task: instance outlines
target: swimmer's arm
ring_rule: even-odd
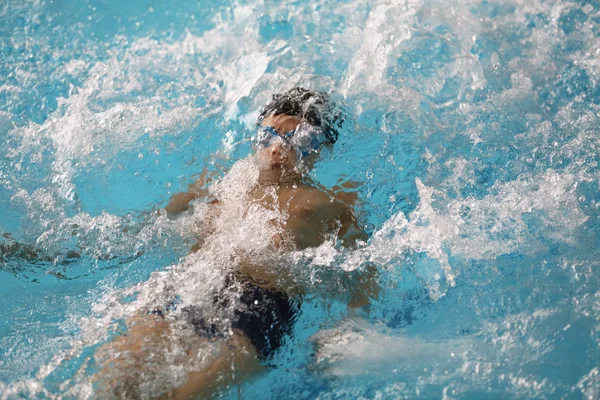
[[[55,254],[51,255],[46,253],[43,249],[37,248],[32,245],[21,243],[14,240],[10,233],[0,233],[0,269],[2,269],[4,264],[11,260],[16,261],[20,264],[23,262],[35,264],[36,263],[51,263],[55,265],[62,265],[67,264],[81,257],[80,253],[74,250],[68,250],[64,253]],[[60,279],[65,277],[59,272],[50,270],[49,273]]]
[[[349,308],[358,308],[368,306],[372,299],[377,299],[380,290],[379,281],[379,274],[375,265],[369,264],[357,270],[346,273],[345,282],[345,288],[350,292],[350,298],[348,304]],[[356,217],[350,207],[346,207],[342,212],[340,216],[341,227],[338,233],[341,242],[344,247],[352,249],[356,249],[362,241],[364,244],[368,239],[368,235],[359,225]]]
[[[0,241],[0,263],[11,258],[24,260],[29,262],[36,261],[52,261],[51,258],[41,255],[38,249],[30,245],[23,244],[13,241],[9,234],[4,234],[2,237],[8,239]]]
[[[340,180],[338,185],[332,186],[331,190],[334,194],[336,199],[349,206],[351,206],[355,204],[358,198],[358,194],[355,190],[361,185],[361,182],[355,181],[342,181]]]
[[[190,192],[182,192],[176,194],[172,196],[169,202],[165,208],[167,215],[175,215],[188,210],[189,208],[189,203],[193,200],[199,197],[196,193]]]
[[[209,197],[210,192],[204,187],[214,179],[215,173],[208,174],[208,169],[205,169],[196,181],[188,186],[188,191],[174,194],[165,208],[167,215],[175,215],[188,210],[190,202],[195,199],[205,197]],[[214,203],[214,199],[211,203]]]
[[[341,212],[339,213],[338,218],[340,226],[338,233],[338,237],[341,243],[345,248],[356,249],[362,241],[362,244],[368,240],[368,234],[359,226],[358,221],[351,207],[345,204],[344,205]]]
[[[346,303],[349,309],[358,309],[368,307],[372,301],[378,298],[380,293],[379,274],[377,267],[373,264],[366,264],[352,271],[346,271],[341,268],[335,268],[323,271],[323,275],[318,276],[318,280],[307,283],[310,286],[321,296]]]
[[[348,282],[346,286],[350,293],[350,299],[347,306],[352,309],[360,308],[371,305],[371,299],[377,299],[380,291],[379,278],[379,272],[375,265],[369,264],[360,269],[347,273]]]

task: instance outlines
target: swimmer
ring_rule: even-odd
[[[335,237],[343,247],[353,248],[369,239],[358,223],[353,209],[356,196],[350,193],[328,190],[315,182],[307,175],[323,146],[331,146],[336,142],[343,117],[333,110],[326,94],[295,87],[286,93],[275,95],[259,117],[253,153],[250,157],[258,168],[258,179],[248,192],[248,207],[253,206],[276,211],[284,217],[270,221],[277,231],[274,236],[265,238],[273,252],[295,251],[316,247]],[[245,255],[225,281],[227,287],[237,287],[240,306],[234,310],[227,330],[211,321],[200,309],[189,305],[181,308],[182,321],[195,332],[194,341],[184,343],[188,355],[185,362],[186,380],[161,394],[162,398],[181,399],[210,397],[221,389],[241,382],[265,369],[268,361],[292,332],[292,326],[298,312],[303,290],[289,277],[282,277],[276,266],[266,262],[264,258]],[[100,397],[136,398],[140,396],[139,382],[145,374],[162,363],[169,363],[167,354],[161,360],[154,348],[167,353],[173,348],[172,333],[175,329],[173,320],[166,317],[177,304],[171,304],[161,309],[142,311],[128,321],[126,333],[116,337],[96,351],[100,371],[94,380]],[[231,196],[216,196],[204,189],[208,182],[206,172],[187,192],[174,195],[164,210],[172,218],[190,209],[192,202],[205,201],[213,219],[226,211]],[[346,300],[351,309],[365,306],[378,295],[377,273],[368,269],[361,274],[345,273]],[[226,342],[210,363],[194,370],[194,357],[199,357],[197,349],[207,340],[221,340]],[[216,305],[226,307],[233,301],[224,294],[214,300]],[[204,243],[199,243],[193,250],[200,251]]]

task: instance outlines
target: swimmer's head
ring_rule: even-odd
[[[274,95],[272,100],[268,103],[258,119],[259,128],[255,142],[259,150],[270,146],[278,141],[292,149],[298,157],[304,158],[317,152],[322,145],[335,143],[339,135],[339,130],[343,121],[343,114],[338,110],[336,111],[328,95],[323,92],[318,92],[296,87],[285,93]]]

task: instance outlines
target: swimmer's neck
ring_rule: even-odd
[[[262,185],[285,184],[291,184],[296,183],[302,181],[303,177],[302,173],[299,169],[293,168],[276,168],[274,169],[261,169],[259,172],[258,184]]]

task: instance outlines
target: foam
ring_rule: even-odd
[[[596,398],[600,392],[600,377],[599,379],[600,372],[598,368],[593,368],[586,374],[585,374],[577,384],[577,388],[581,391],[581,393],[585,398],[590,399]]]
[[[349,41],[359,36],[363,39],[352,44],[358,47],[349,63],[345,77],[341,85],[341,91],[346,96],[366,88],[370,91],[381,90],[384,83],[384,75],[390,53],[394,47],[411,38],[411,31],[409,27],[413,21],[416,12],[420,3],[419,1],[410,1],[400,7],[394,2],[381,2],[375,4],[367,19],[363,29],[358,36],[356,32],[349,31],[337,40]]]
[[[105,340],[116,323],[143,309],[162,306],[177,293],[185,304],[206,304],[239,254],[269,255],[268,240],[275,232],[267,220],[284,217],[271,211],[243,206],[248,190],[257,180],[257,171],[250,159],[239,162],[209,190],[230,200],[227,210],[210,222],[207,208],[196,202],[193,210],[174,221],[159,213],[150,216],[101,214],[92,216],[78,205],[76,175],[86,170],[105,171],[120,152],[134,149],[145,136],[154,140],[196,129],[202,121],[215,118],[215,133],[226,132],[222,146],[227,157],[246,134],[236,123],[251,129],[258,110],[271,94],[301,84],[342,93],[357,118],[374,112],[373,124],[358,122],[350,131],[358,141],[375,134],[385,142],[367,161],[360,160],[343,172],[367,177],[362,201],[378,189],[393,200],[405,195],[383,179],[400,167],[407,171],[400,177],[416,188],[416,200],[408,212],[385,210],[370,218],[377,223],[372,239],[355,251],[341,250],[332,239],[318,248],[282,255],[293,273],[304,272],[298,279],[317,280],[319,268],[352,270],[373,262],[394,279],[403,274],[414,276],[435,302],[468,281],[470,260],[492,269],[501,256],[544,257],[552,245],[586,250],[594,240],[578,240],[592,231],[582,229],[594,221],[594,207],[581,186],[594,188],[600,176],[597,166],[599,109],[569,76],[557,76],[568,67],[586,71],[590,78],[581,85],[595,87],[599,70],[597,36],[590,21],[597,13],[590,4],[581,8],[588,20],[568,34],[560,20],[578,5],[556,2],[407,1],[400,5],[392,2],[354,0],[334,5],[321,0],[310,5],[232,4],[215,12],[212,29],[115,37],[108,50],[88,37],[71,46],[86,48],[83,55],[74,50],[53,48],[55,42],[37,35],[11,35],[10,44],[24,55],[11,57],[8,68],[11,79],[0,86],[6,112],[0,113],[0,133],[10,138],[6,151],[9,167],[0,170],[0,185],[10,192],[11,202],[26,209],[25,232],[50,253],[59,254],[70,245],[93,259],[131,254],[154,247],[168,248],[203,239],[211,223],[215,233],[205,240],[203,251],[187,256],[144,282],[120,290],[114,277],[106,278],[90,297],[94,315],[81,319],[75,310],[71,314],[83,331],[69,353],[60,353],[34,378],[0,385],[2,396],[44,392],[41,382],[66,359],[80,355],[86,347]],[[445,354],[445,346],[467,346],[470,341],[492,341],[515,371],[532,360],[543,364],[552,344],[532,329],[561,310],[514,304],[498,322],[475,303],[484,297],[476,297],[473,304],[484,326],[471,328],[480,336],[460,341],[432,342],[375,329],[334,335],[319,354],[324,362],[350,358],[332,370],[339,377],[360,375],[360,362],[367,360],[379,376],[395,361]],[[501,373],[494,354],[467,354],[453,373],[445,374],[442,367],[416,377],[418,391],[429,385],[445,385],[443,394],[468,393],[462,380],[485,389],[501,382],[518,398],[556,391],[562,383],[549,382],[538,369],[535,374]],[[559,268],[578,282],[573,318],[591,318],[590,341],[598,342],[598,297],[590,264],[563,256]],[[46,118],[22,121],[30,115],[18,108],[37,82],[60,83],[69,88]],[[25,26],[34,26],[48,10],[42,1],[6,4],[1,13],[25,15]],[[419,66],[405,62],[408,51],[428,51],[426,40],[448,46],[448,59],[423,60]],[[395,165],[375,166],[379,158],[386,159],[397,145],[428,167],[415,172],[398,157]],[[271,38],[260,37],[262,16],[291,25],[291,33]],[[590,369],[572,389],[588,397],[597,393],[597,369]],[[92,396],[88,377],[81,375],[74,386],[65,381],[60,390],[78,397]],[[385,397],[403,393],[411,397],[410,386],[388,381],[378,393]],[[37,45],[53,57],[53,62],[28,62]],[[483,148],[514,153],[504,164]],[[477,176],[482,166],[494,169],[484,188]],[[31,172],[30,160],[45,163],[39,177]],[[410,115],[410,123],[385,116],[386,112]],[[579,51],[564,49],[567,40],[578,40]],[[164,379],[180,379],[183,371],[171,370]],[[570,97],[569,90],[582,91]]]
[[[408,217],[399,211],[374,233],[369,245],[348,256],[341,267],[351,270],[366,262],[372,262],[393,268],[405,259],[407,252],[425,253],[440,264],[422,264],[416,274],[429,290],[431,299],[435,300],[444,295],[448,287],[454,287],[458,271],[454,271],[449,262],[449,255],[468,260],[492,260],[502,255],[518,252],[528,254],[540,253],[547,250],[543,242],[544,237],[564,243],[573,244],[576,232],[588,219],[578,205],[575,177],[570,173],[560,174],[550,170],[538,176],[524,176],[519,180],[494,184],[490,190],[491,194],[481,199],[470,197],[443,202],[443,208],[434,207],[433,202],[434,189],[426,186],[417,178],[416,184],[420,198],[419,206]],[[529,227],[526,216],[535,218],[546,228],[540,234],[539,227]],[[457,173],[464,173],[465,164],[458,162]]]
[[[315,364],[321,371],[333,376],[340,377],[372,375],[388,372],[393,368],[402,368],[409,364],[418,369],[431,367],[431,360],[435,359],[437,363],[443,363],[445,368],[457,367],[461,360],[464,353],[468,352],[473,345],[471,338],[447,340],[436,342],[430,341],[417,337],[408,337],[398,336],[385,327],[369,324],[366,320],[356,319],[348,319],[335,328],[321,331],[311,338],[315,343],[316,349]]]

